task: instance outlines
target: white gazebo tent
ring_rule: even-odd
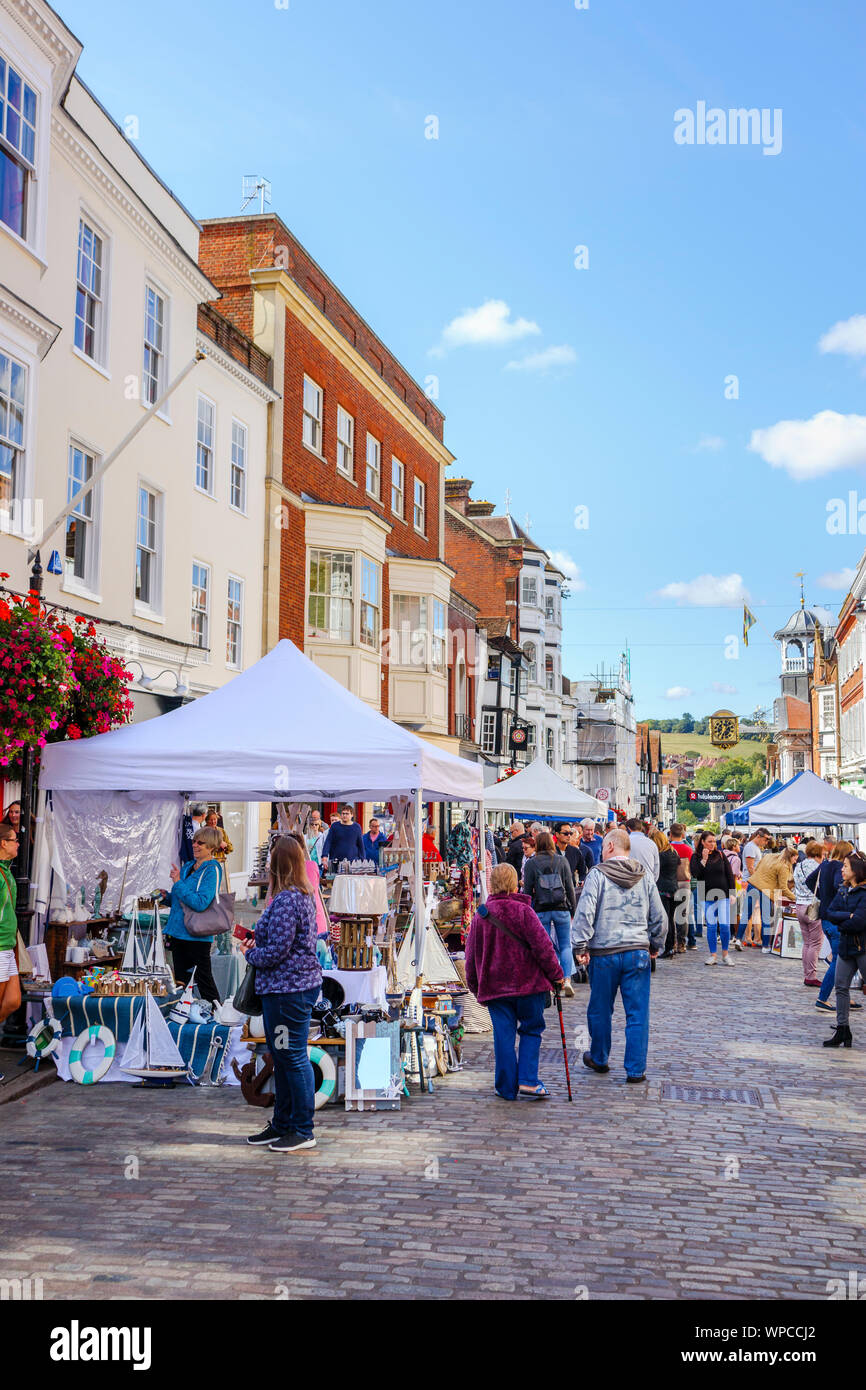
[[[842,791],[807,769],[797,774],[773,795],[755,803],[749,808],[749,824],[768,824],[782,829],[787,827],[844,825],[866,822],[866,801]]]
[[[568,818],[589,817],[596,818],[607,815],[607,806],[595,798],[577,789],[548,766],[544,758],[539,756],[519,772],[486,789],[484,800],[484,810],[499,810],[527,815]]]
[[[425,801],[477,802],[482,825],[484,790],[481,766],[431,745],[381,715],[316,666],[288,640],[281,640],[267,655],[219,689],[169,713],[84,740],[48,745],[42,753],[40,791],[141,792],[175,797],[179,791],[196,800],[295,801],[343,799],[380,801],[401,793],[414,796],[415,842],[415,905],[417,922],[423,921],[421,808]],[[418,932],[418,973],[423,959],[423,932]],[[487,892],[482,851],[482,892]]]

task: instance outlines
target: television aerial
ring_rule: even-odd
[[[265,205],[271,205],[271,182],[260,175],[244,175],[243,179],[242,192],[242,204],[241,209],[242,213],[257,196],[260,201],[260,212],[264,213]]]

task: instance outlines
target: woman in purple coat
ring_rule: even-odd
[[[473,994],[490,1012],[494,1032],[495,1092],[502,1100],[515,1101],[519,1095],[533,1100],[546,1099],[550,1094],[537,1077],[542,1034],[545,1027],[543,1012],[547,992],[564,984],[563,972],[549,936],[532,907],[529,896],[518,893],[517,873],[511,864],[496,864],[490,876],[491,893],[486,903],[479,906],[472,922],[466,944],[466,980]]]
[[[274,1066],[275,1100],[273,1119],[260,1133],[248,1137],[249,1144],[264,1145],[279,1153],[294,1153],[314,1148],[314,1075],[307,1051],[312,1008],[320,993],[322,973],[317,956],[316,900],[306,871],[305,852],[296,838],[287,835],[277,840],[271,852],[270,871],[271,902],[255,926],[255,946],[240,945],[248,962],[255,967],[255,987],[262,999],[264,1028]]]

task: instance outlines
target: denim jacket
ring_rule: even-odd
[[[665,941],[668,925],[657,887],[639,862],[633,859],[614,858],[594,867],[587,876],[575,915],[572,942],[575,949],[588,949],[590,956],[640,949],[659,951]]]

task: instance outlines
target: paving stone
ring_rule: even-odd
[[[649,1084],[638,1090],[622,1082],[623,1016],[617,1005],[610,1076],[594,1076],[571,1054],[574,1104],[565,1100],[562,1056],[548,1021],[541,1071],[554,1096],[548,1103],[503,1106],[493,1098],[490,1039],[466,1039],[464,1070],[437,1081],[434,1096],[413,1095],[400,1111],[361,1115],[328,1109],[317,1114],[318,1149],[283,1161],[243,1144],[257,1122],[236,1088],[178,1090],[158,1097],[124,1086],[53,1085],[3,1110],[2,1142],[25,1180],[6,1190],[0,1245],[0,1277],[41,1276],[46,1298],[212,1298],[317,1300],[325,1296],[365,1299],[575,1300],[584,1288],[591,1299],[825,1299],[828,1278],[866,1277],[866,1143],[862,1115],[866,1062],[866,1029],[854,1021],[855,1048],[838,1057],[820,1049],[829,1025],[803,997],[799,964],[748,954],[721,978],[702,968],[703,950],[660,964],[653,980]],[[755,1092],[763,1105],[665,1099],[661,1084]],[[567,1038],[584,1021],[587,989],[565,1004]],[[130,1153],[139,1157],[139,1179],[121,1178]],[[435,1156],[440,1176],[425,1177]]]

